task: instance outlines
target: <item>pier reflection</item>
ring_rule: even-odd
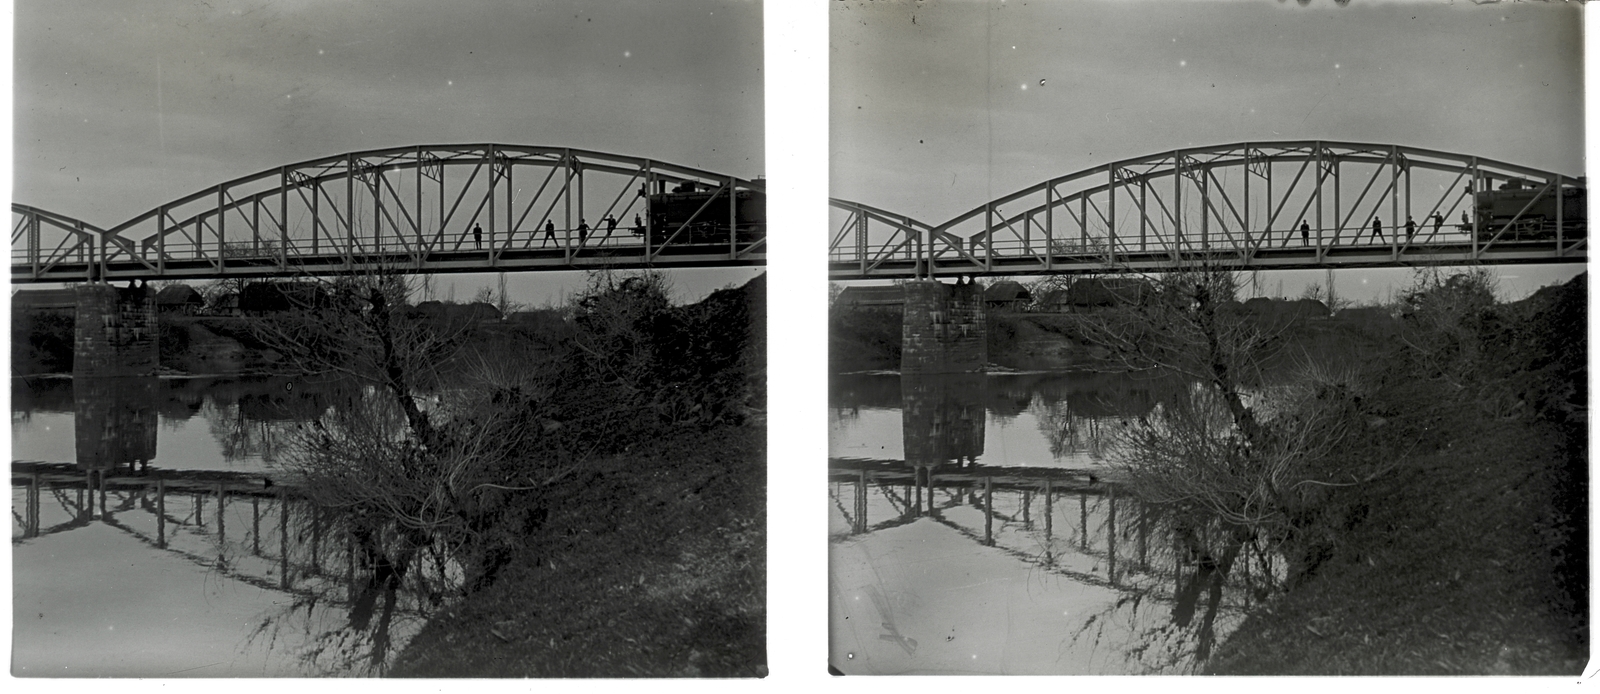
[[[159,379],[153,376],[140,377],[82,377],[73,379],[72,385],[77,467],[85,471],[110,472],[139,472],[145,470],[156,455],[158,431],[158,403]]]

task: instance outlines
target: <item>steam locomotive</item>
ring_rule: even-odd
[[[648,237],[651,245],[656,246],[669,243],[673,246],[708,245],[727,245],[730,241],[729,190],[687,180],[667,190],[667,182],[660,181],[656,192],[648,196]],[[741,246],[763,239],[766,232],[765,193],[748,190],[739,190],[734,193],[732,229],[734,240]]]
[[[1500,240],[1524,240],[1553,239],[1557,236],[1558,206],[1562,238],[1572,239],[1585,237],[1587,211],[1586,188],[1582,185],[1560,187],[1559,191],[1551,191],[1539,196],[1542,187],[1529,186],[1522,179],[1509,179],[1497,189],[1478,191],[1474,196],[1474,213],[1478,222],[1479,238],[1486,241],[1499,234]],[[1460,227],[1465,231],[1471,231],[1472,225],[1464,224]],[[1500,233],[1507,224],[1512,225]]]

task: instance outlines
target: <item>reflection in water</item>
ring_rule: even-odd
[[[901,378],[902,428],[905,463],[918,467],[934,467],[953,461],[959,466],[964,462],[975,462],[983,452],[985,427],[984,378],[981,374],[961,374],[957,375],[907,375]]]
[[[153,376],[141,377],[81,377],[72,380],[76,445],[75,460],[80,469],[111,473],[126,469],[134,471],[146,468],[154,458],[157,448],[157,392],[160,380]]]
[[[1145,503],[1104,482],[1091,483],[1058,470],[1014,470],[1001,477],[953,471],[928,477],[883,467],[833,471],[834,495],[856,499],[849,514],[839,504],[831,553],[834,664],[849,674],[901,674],[947,672],[1006,674],[1126,674],[1191,672],[1239,621],[1263,588],[1282,574],[1281,562],[1247,545],[1231,572],[1221,571],[1216,561],[1185,536],[1219,534],[1220,527],[1196,523],[1172,508]],[[927,487],[927,512],[907,505],[915,487]]]
[[[834,508],[830,555],[833,663],[847,673],[1135,674],[1192,672],[1243,617],[1244,611],[1283,575],[1282,561],[1250,544],[1230,543],[1222,526],[1174,508],[1144,503],[1107,478],[1120,426],[1150,414],[1188,386],[1179,378],[1089,373],[939,377],[843,376],[834,381],[831,476]],[[902,456],[885,444],[886,434],[901,446]]]
[[[832,414],[829,457],[901,460],[915,466],[948,464],[1011,467],[1024,466],[1089,468],[1103,466],[1114,428],[1121,422],[1148,414],[1155,405],[1185,387],[1181,378],[1152,374],[1074,372],[1063,373],[915,376],[850,374],[833,377],[830,395]]]
[[[315,421],[333,411],[357,407],[370,391],[357,385],[275,377],[228,379],[163,379],[151,378],[13,379],[13,456],[61,463],[13,463],[15,598],[18,608],[48,615],[17,630],[14,669],[20,673],[116,675],[359,674],[381,672],[397,644],[403,644],[462,574],[445,560],[413,568],[403,585],[379,578],[384,568],[354,538],[355,523],[336,509],[316,509],[272,466]],[[117,624],[124,634],[160,646],[138,659],[97,636],[106,624]],[[110,574],[150,584],[130,593],[105,591],[101,582]],[[180,666],[203,654],[213,660],[190,671]]]

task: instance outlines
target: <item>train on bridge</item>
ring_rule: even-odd
[[[732,217],[727,186],[712,186],[687,180],[667,190],[663,180],[657,191],[647,196],[649,221],[648,240],[651,246],[660,247],[670,243],[675,246],[728,246],[732,241],[742,246],[762,240],[766,232],[766,210],[764,193],[747,189],[734,192]]]
[[[1473,195],[1479,240],[1488,241],[1498,236],[1501,240],[1545,240],[1557,238],[1559,229],[1561,237],[1574,239],[1586,237],[1587,198],[1585,185],[1563,186],[1555,193],[1529,185],[1524,180],[1512,178],[1503,183],[1496,189],[1478,191]],[[1458,227],[1469,233],[1473,228],[1469,222]]]

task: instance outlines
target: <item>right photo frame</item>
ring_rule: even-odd
[[[841,0],[830,4],[828,540],[829,670],[836,675],[1582,675],[1589,653],[1588,301],[1582,7],[1569,3],[1097,0],[1062,2]]]

